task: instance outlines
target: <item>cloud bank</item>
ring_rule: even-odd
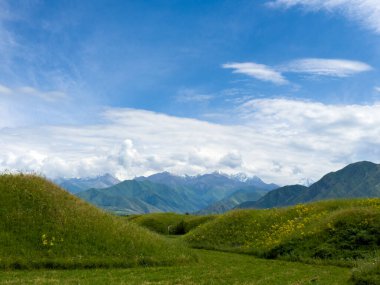
[[[179,174],[195,174],[221,170],[228,173],[244,172],[261,177],[267,181],[283,184],[294,183],[306,178],[316,180],[329,171],[335,170],[351,162],[362,160],[371,160],[378,163],[380,144],[380,104],[338,106],[314,102],[280,99],[255,99],[242,104],[231,114],[237,118],[238,123],[231,125],[215,124],[199,120],[175,117],[148,111],[132,109],[107,109],[102,114],[101,123],[92,125],[70,126],[50,126],[31,128],[4,128],[0,130],[0,170],[38,171],[48,176],[84,177],[109,172],[122,179],[130,178],[166,170]]]

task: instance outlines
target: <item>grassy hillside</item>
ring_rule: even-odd
[[[0,284],[23,284],[34,285],[47,284],[69,284],[94,285],[98,284],[117,285],[125,284],[134,285],[148,284],[163,285],[178,284],[185,285],[214,285],[218,284],[233,285],[304,285],[308,284],[323,285],[345,285],[350,277],[350,269],[341,267],[314,265],[283,261],[258,259],[247,255],[201,250],[194,250],[200,258],[198,262],[183,266],[158,267],[117,269],[75,270],[29,270],[25,271],[17,270],[1,272],[0,277]]]
[[[353,264],[353,260],[373,256],[374,252],[380,249],[380,199],[365,199],[363,200],[351,200],[327,201],[301,205],[287,208],[264,210],[237,210],[218,217],[214,220],[199,227],[185,236],[185,240],[193,247],[223,250],[254,254],[261,257],[278,258],[286,258],[294,260],[328,260],[337,264]]]
[[[0,268],[18,268],[41,267],[57,268],[100,267],[121,267],[141,265],[168,264],[176,264],[190,261],[194,258],[186,249],[174,243],[170,243],[159,236],[122,219],[105,213],[93,207],[44,179],[39,177],[28,175],[0,175]]]
[[[127,217],[126,219],[150,230],[162,234],[175,234],[179,235],[187,233],[191,230],[206,222],[213,220],[216,216],[201,216],[187,215],[172,213],[154,213],[152,214],[148,214],[132,216]]]

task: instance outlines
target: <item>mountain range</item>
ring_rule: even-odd
[[[91,189],[75,194],[79,197],[103,209],[120,214],[131,214],[157,212],[192,212],[198,209],[198,202],[188,192],[186,188],[172,188],[167,186],[167,185],[155,183],[147,180],[143,181],[131,180],[127,180],[113,186],[102,189]]]
[[[106,210],[121,214],[130,214],[156,212],[177,212],[181,213],[190,212],[197,212],[203,209],[208,213],[217,213],[231,209],[243,201],[257,199],[270,190],[278,188],[276,184],[267,184],[257,177],[248,177],[241,174],[231,176],[217,172],[202,175],[192,176],[180,176],[174,175],[168,172],[162,172],[146,177],[138,177],[132,180],[127,180],[105,188],[99,189],[94,187],[90,189],[76,193],[77,196],[93,204]],[[212,205],[226,198],[222,206]]]
[[[256,201],[261,197],[269,191],[255,186],[247,186],[237,190],[223,199],[211,204],[205,208],[195,213],[201,215],[214,214],[218,214],[223,213],[234,208],[244,202],[249,201]]]
[[[182,176],[174,175],[168,172],[157,173],[147,177],[137,177],[132,180],[120,181],[108,174],[92,178],[57,179],[56,183],[81,198],[103,209],[120,214],[132,214],[156,212],[174,212],[183,213],[188,212],[200,214],[213,214],[222,213],[235,208],[266,208],[281,207],[320,200],[346,198],[373,197],[380,197],[380,165],[370,162],[364,161],[351,164],[335,172],[328,173],[315,183],[305,183],[306,185],[291,185],[280,187],[274,184],[267,184],[257,177],[248,177],[243,174],[229,175],[218,172],[193,176],[186,175]]]
[[[107,174],[99,176],[87,178],[56,178],[53,182],[73,194],[75,194],[90,188],[104,188],[112,186],[121,182],[118,179],[107,173]]]
[[[319,180],[308,187],[300,185],[293,185],[281,187],[269,192],[258,200],[254,201],[246,201],[235,208],[266,208],[281,207],[320,200],[347,198],[372,197],[380,197],[380,165],[367,161],[363,161],[348,165],[342,169],[335,172],[328,173]]]

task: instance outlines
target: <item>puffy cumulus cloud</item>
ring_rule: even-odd
[[[377,33],[380,33],[380,6],[378,0],[276,0],[267,2],[269,7],[275,7],[273,8],[282,7],[289,8],[294,6],[298,6],[303,7],[309,10],[314,11],[324,10],[328,12],[334,11],[335,12],[341,13],[350,19],[354,20],[358,22],[365,27]]]
[[[0,169],[31,171],[39,172],[51,177],[61,176],[74,177],[90,176],[109,172],[121,179],[133,178],[134,176],[147,175],[164,170],[179,174],[196,174],[220,170],[230,174],[240,172],[257,175],[267,181],[283,184],[298,182],[306,177],[316,180],[329,171],[336,170],[351,162],[362,160],[379,161],[380,143],[380,104],[366,105],[330,105],[314,102],[280,99],[258,99],[246,102],[233,112],[239,123],[232,125],[215,124],[199,120],[175,117],[147,111],[131,109],[108,109],[102,115],[102,122],[96,125],[68,126],[50,126],[35,128],[8,128],[0,130]]]

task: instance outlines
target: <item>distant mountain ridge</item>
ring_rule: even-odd
[[[244,183],[250,186],[252,186],[265,190],[272,190],[278,188],[279,186],[273,183],[268,183],[270,184],[265,183],[262,179],[257,176],[251,176],[253,177],[248,176],[244,173],[236,173],[238,174],[228,175],[227,176],[227,177]]]
[[[104,188],[112,186],[121,182],[118,179],[107,173],[107,174],[102,175],[94,177],[82,178],[58,178],[52,181],[66,190],[74,194],[81,192],[90,188]]]
[[[302,203],[328,199],[351,198],[380,197],[380,165],[367,161],[364,161],[351,164],[338,171],[329,173],[324,176],[318,181],[308,187],[300,185],[292,185],[279,188],[269,192],[257,201],[245,202],[236,207],[239,208],[268,208],[288,206]]]
[[[167,185],[155,183],[148,181],[127,180],[110,187],[102,189],[91,189],[78,193],[77,196],[97,206],[107,210],[122,214],[148,213],[153,212],[191,212],[197,209],[197,202],[190,197],[188,193],[182,189],[180,190],[169,187]]]
[[[139,181],[148,180],[155,183],[165,184],[170,187],[185,187],[193,189],[195,191],[208,202],[214,202],[222,199],[231,194],[238,189],[248,186],[253,186],[265,190],[272,190],[278,188],[279,186],[275,184],[268,184],[264,182],[259,178],[257,176],[249,177],[244,174],[240,173],[236,175],[230,175],[219,172],[215,172],[207,174],[192,176],[184,175],[186,176],[180,176],[174,175],[168,172],[162,172],[146,177],[138,177],[134,179]]]
[[[174,175],[168,172],[162,172],[146,177],[138,177],[132,180],[127,180],[103,189],[90,189],[77,193],[77,196],[104,209],[122,214],[158,212],[196,212],[212,204],[225,198],[240,189],[249,187],[253,188],[252,183],[268,189],[272,189],[278,187],[277,185],[264,183],[261,179],[257,178],[251,179],[247,178],[244,182],[237,178],[216,172],[208,174],[193,176],[180,176]],[[232,207],[239,203],[235,202],[228,207]]]
[[[216,202],[195,213],[200,215],[217,214],[224,213],[232,209],[242,203],[246,201],[255,201],[262,197],[262,196],[268,192],[268,190],[261,189],[254,186],[247,186],[244,188],[238,189],[230,195],[221,200]]]

